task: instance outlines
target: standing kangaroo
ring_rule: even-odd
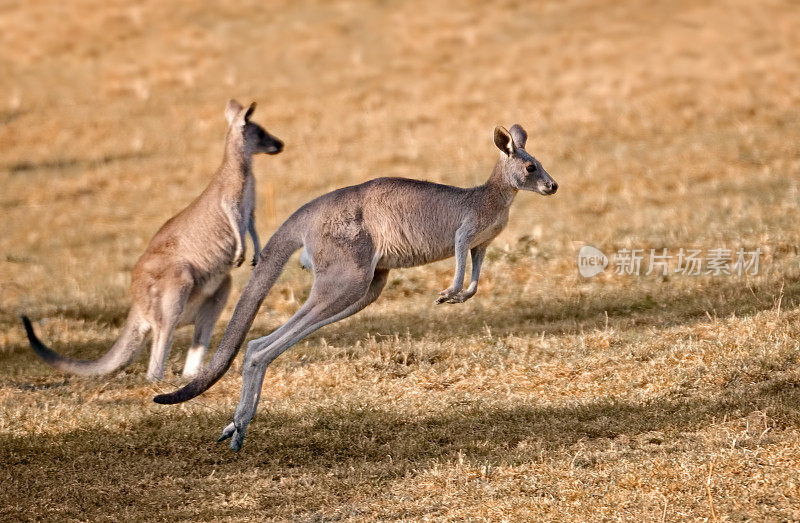
[[[215,324],[227,300],[231,285],[230,270],[244,261],[245,234],[250,233],[254,246],[253,266],[257,262],[260,246],[254,223],[255,183],[252,167],[252,155],[260,153],[276,154],[282,151],[283,143],[249,120],[257,104],[252,104],[246,109],[234,100],[229,100],[225,112],[228,123],[223,161],[210,184],[191,204],[163,225],[133,268],[131,280],[132,305],[120,336],[108,352],[95,361],[66,358],[42,344],[37,338],[28,317],[21,317],[32,348],[41,359],[60,371],[81,375],[107,374],[123,368],[133,361],[143,346],[148,331],[152,330],[152,345],[147,374],[149,380],[161,380],[175,329],[180,326],[194,323],[194,333],[192,345],[188,352],[183,371],[183,376],[195,376],[202,364]]]
[[[557,191],[557,185],[537,160],[524,150],[527,134],[518,124],[509,131],[499,126],[494,130],[494,142],[502,153],[487,182],[480,186],[467,189],[409,179],[381,178],[337,190],[314,199],[299,209],[279,228],[266,245],[237,305],[218,349],[209,365],[182,389],[154,397],[156,403],[177,403],[193,398],[206,390],[224,374],[241,346],[262,302],[293,252],[302,247],[301,263],[313,271],[315,279],[307,301],[286,323],[269,335],[249,342],[244,360],[242,391],[233,422],[224,428],[219,441],[231,438],[231,450],[238,451],[242,444],[247,426],[254,416],[267,366],[283,352],[315,330],[356,313],[374,301],[382,291],[390,269],[423,265],[455,255],[456,269],[452,285],[440,293],[436,303],[460,303],[476,294],[482,261],[488,245],[506,226],[510,207],[518,190],[528,190],[549,196]],[[471,283],[463,290],[467,253],[472,259]]]

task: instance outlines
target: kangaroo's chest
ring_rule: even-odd
[[[378,268],[396,268],[422,265],[451,257],[455,254],[455,240],[458,224],[450,224],[446,227],[423,227],[413,228],[409,227],[383,228],[378,245],[379,257]],[[490,222],[481,224],[470,242],[470,247],[482,245],[491,241],[505,228],[508,220],[507,211]],[[393,234],[386,234],[389,230]]]
[[[506,226],[508,222],[508,209],[501,213],[493,220],[483,225],[477,232],[474,238],[470,243],[470,247],[473,247],[491,242]]]
[[[250,217],[255,209],[255,182],[253,177],[248,177],[243,188],[241,202],[239,208],[241,219],[244,224],[248,223]]]

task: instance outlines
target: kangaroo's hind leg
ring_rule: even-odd
[[[231,290],[231,276],[227,275],[213,294],[206,299],[198,310],[194,322],[194,332],[192,345],[188,351],[182,373],[184,377],[194,377],[202,366],[204,358],[208,348],[215,324],[225,306]]]
[[[329,324],[343,319],[357,313],[376,300],[380,295],[387,281],[389,269],[377,269],[365,295],[360,299],[332,318],[329,318],[325,324]],[[312,308],[303,306],[285,323],[280,327],[268,335],[250,341],[247,345],[246,354],[257,352],[263,347],[267,347],[277,340],[282,335],[303,319],[309,312]],[[229,427],[233,427],[232,423]]]
[[[224,428],[220,441],[232,436],[231,450],[238,451],[243,441],[246,427],[254,416],[259,398],[267,366],[283,352],[309,334],[325,325],[344,318],[361,310],[378,297],[385,284],[388,271],[382,270],[373,272],[372,266],[347,268],[341,267],[317,276],[307,301],[296,314],[300,318],[294,322],[290,321],[269,336],[269,340],[256,340],[248,344],[248,348],[243,366],[243,382],[240,402],[234,417],[234,422]]]
[[[159,289],[152,291],[156,299],[153,307],[155,315],[155,324],[153,330],[153,338],[147,373],[147,379],[151,381],[157,381],[163,378],[164,371],[176,328],[180,320],[193,286],[192,278],[188,271],[176,270],[172,277],[165,280]]]

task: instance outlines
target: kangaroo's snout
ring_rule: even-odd
[[[278,139],[274,139],[270,145],[265,152],[268,154],[273,155],[277,154],[283,151],[284,147],[284,143]]]
[[[544,171],[544,169],[538,169],[539,176],[530,189],[542,195],[552,195],[558,190],[558,184],[555,180],[551,178],[549,174]]]
[[[554,180],[548,176],[547,177],[539,180],[534,190],[540,194],[545,195],[552,195],[557,191],[558,187],[558,183]]]

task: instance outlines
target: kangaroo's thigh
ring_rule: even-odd
[[[205,299],[199,307],[194,318],[194,332],[192,344],[187,353],[183,371],[185,377],[195,376],[201,367],[212,335],[215,324],[226,304],[231,288],[231,276],[227,274],[215,292]]]
[[[151,303],[150,308],[154,315],[153,340],[147,375],[149,380],[160,380],[163,376],[165,366],[169,353],[175,328],[179,325],[185,307],[193,288],[193,281],[190,271],[186,269],[177,268],[165,272],[163,276],[150,290]]]

